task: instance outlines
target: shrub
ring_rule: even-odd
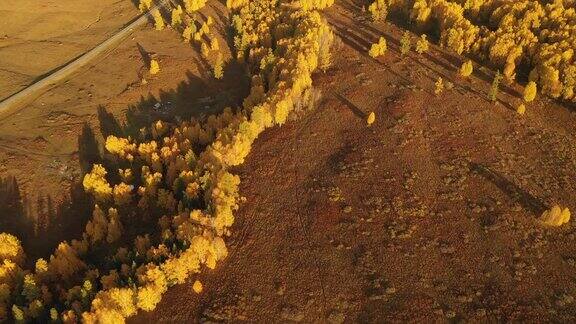
[[[559,205],[555,205],[549,210],[544,211],[539,220],[544,224],[550,226],[560,226],[568,222],[569,222],[571,215],[570,210],[567,208],[562,209]]]
[[[196,280],[193,285],[193,289],[195,293],[200,294],[202,292],[203,288],[203,286],[201,282],[197,280]]]
[[[520,104],[517,108],[517,113],[521,115],[525,114],[526,108],[524,104]]]
[[[367,125],[370,126],[374,123],[376,117],[374,112],[372,112],[368,115],[367,120]]]
[[[444,83],[442,77],[439,77],[435,83],[435,88],[434,93],[437,95],[441,94],[443,92],[444,88]]]

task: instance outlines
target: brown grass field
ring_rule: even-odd
[[[575,210],[576,149],[574,104],[539,97],[521,117],[516,112],[524,88],[518,84],[503,84],[496,104],[487,99],[494,72],[478,64],[469,80],[457,75],[464,58],[431,44],[428,53],[400,56],[399,42],[405,29],[391,22],[370,23],[357,2],[342,0],[322,12],[338,38],[333,63],[327,71],[314,74],[314,84],[322,96],[315,108],[290,119],[284,126],[267,130],[257,139],[245,163],[234,169],[241,179],[240,194],[247,199],[239,208],[229,241],[229,256],[214,270],[202,271],[203,293],[193,293],[193,280],[169,289],[154,312],[139,312],[129,323],[255,322],[353,323],[416,322],[573,322],[576,318],[576,228],[573,221],[559,228],[544,227],[537,221],[542,212],[557,203]],[[93,208],[81,187],[82,176],[103,156],[104,137],[115,134],[130,134],[158,119],[172,120],[177,116],[205,115],[240,103],[250,90],[248,76],[240,64],[229,64],[223,80],[212,79],[209,65],[196,48],[184,44],[178,34],[169,29],[159,32],[149,25],[63,83],[56,85],[0,120],[0,230],[18,234],[29,258],[48,257],[60,241],[78,238]],[[130,0],[80,1],[49,1],[23,0],[0,6],[0,99],[6,98],[103,41],[139,14]],[[220,1],[210,1],[201,13],[212,16],[223,45],[227,42],[227,9]],[[388,54],[375,60],[367,55],[370,46],[383,34],[388,40]],[[149,78],[145,62],[152,56],[160,62],[162,73]],[[439,76],[455,85],[440,95],[434,94],[434,84]],[[367,128],[366,116],[375,111],[377,121]]]

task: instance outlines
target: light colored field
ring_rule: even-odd
[[[123,0],[82,1],[68,0],[57,1],[23,0],[3,3],[0,9],[0,100],[22,89],[42,76],[47,74],[75,58],[109,37],[133,18],[137,13],[131,1]]]

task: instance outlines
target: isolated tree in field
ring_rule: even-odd
[[[195,293],[200,294],[202,292],[203,288],[203,287],[202,283],[198,280],[196,280],[193,285],[193,289]]]
[[[367,125],[370,126],[374,123],[376,117],[374,112],[372,112],[368,115],[367,120]]]
[[[443,92],[444,88],[444,83],[442,77],[439,77],[436,82],[435,85],[435,89],[434,93],[437,95],[438,95]]]
[[[530,81],[524,89],[523,98],[525,102],[531,102],[535,99],[537,92],[537,86],[535,82],[534,81]]]
[[[524,104],[520,104],[517,108],[517,113],[521,115],[525,114],[526,108]]]
[[[159,73],[160,71],[160,67],[158,61],[154,59],[153,58],[150,62],[150,67],[149,71],[151,75],[155,75]]]
[[[409,53],[411,46],[410,33],[407,31],[405,31],[400,41],[400,51],[403,56]]]
[[[472,74],[473,70],[473,65],[471,60],[467,60],[469,61],[464,62],[461,67],[460,70],[460,75],[463,77],[468,77]]]
[[[416,46],[415,51],[419,54],[423,54],[423,53],[428,51],[429,47],[429,40],[428,42],[427,37],[424,33],[418,40],[416,43]]]
[[[502,76],[499,70],[498,70],[495,75],[493,80],[489,94],[489,99],[494,102],[496,102],[499,90],[499,86],[502,79]]]
[[[384,37],[380,37],[378,43],[372,44],[372,45],[369,51],[369,55],[374,58],[378,57],[382,55],[386,52],[387,48],[387,45],[386,40]]]
[[[550,226],[560,226],[570,221],[571,214],[570,210],[567,208],[562,209],[559,205],[555,205],[549,210],[544,211],[539,220],[544,224]]]

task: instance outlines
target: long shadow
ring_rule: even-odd
[[[99,105],[97,109],[97,113],[101,132],[103,137],[106,138],[111,135],[115,135],[118,136],[123,135],[123,130],[121,125],[116,119],[112,113],[108,112],[104,106]]]
[[[334,92],[334,96],[346,105],[355,115],[361,119],[366,119],[368,115],[366,112],[364,112],[348,99],[342,95]]]
[[[20,239],[28,257],[27,262],[29,267],[33,267],[35,260],[40,257],[48,258],[61,241],[79,239],[88,220],[91,216],[94,206],[91,196],[85,193],[82,184],[83,175],[90,171],[95,163],[101,163],[109,170],[118,170],[118,164],[112,159],[103,153],[104,149],[92,127],[85,123],[78,138],[78,149],[77,154],[80,172],[74,179],[65,199],[48,194],[30,194],[21,192],[18,182],[14,177],[0,179],[0,232],[10,232]],[[249,92],[249,81],[243,67],[237,64],[228,64],[225,69],[224,80],[203,80],[188,71],[187,79],[181,82],[176,89],[161,92],[158,97],[150,96],[141,99],[137,104],[127,107],[121,122],[102,105],[97,111],[100,132],[103,138],[109,135],[130,136],[137,140],[141,138],[141,129],[149,126],[156,120],[176,121],[193,117],[201,117],[216,113],[227,107],[238,107]],[[131,237],[147,230],[153,225],[143,222],[137,222],[127,230],[127,237]],[[111,173],[108,179],[117,184],[118,176]],[[155,219],[149,219],[155,224]]]
[[[478,163],[470,162],[469,166],[470,170],[480,175],[490,181],[511,198],[519,202],[522,206],[538,216],[542,214],[547,208],[545,204],[539,198],[535,197],[496,171],[490,169],[490,168]]]
[[[383,31],[373,26],[367,19],[357,21],[357,23],[355,31],[362,33],[364,37],[373,38],[372,34],[381,35],[385,36],[388,42],[399,47],[399,41],[395,39]],[[449,63],[442,62],[428,53],[427,58],[449,71],[457,71],[462,63],[462,58],[450,52],[440,51],[440,56]],[[409,29],[413,26],[406,23],[408,20],[396,13],[397,14],[390,14],[388,21],[400,28]],[[500,90],[504,93],[515,98],[520,98],[521,94],[514,88],[505,84],[500,84]],[[491,83],[493,79],[493,75],[489,74],[484,71],[477,69],[472,73],[476,76],[487,83]],[[357,12],[361,5],[357,4],[352,5],[344,1],[339,4],[351,12]],[[486,62],[481,60],[477,57],[470,55],[471,58],[479,65],[485,65]],[[429,35],[433,41],[436,38],[435,35]],[[488,63],[488,67],[495,68],[495,67]],[[509,103],[504,105],[512,107]]]
[[[142,60],[144,64],[147,68],[150,67],[151,61],[151,54],[147,51],[145,50],[141,44],[137,42],[136,44],[139,52],[141,56]]]
[[[98,143],[95,137],[94,132],[87,122],[82,127],[82,132],[78,139],[78,150],[80,168],[83,175],[89,172],[94,164],[100,163],[102,159]]]
[[[80,182],[76,181],[70,188],[65,200],[56,204],[52,195],[32,195],[21,192],[17,181],[13,176],[0,180],[0,232],[7,232],[17,236],[21,241],[27,256],[27,266],[32,267],[36,259],[41,257],[46,258],[50,255],[61,241],[79,238],[92,211],[93,205],[91,198],[85,193]],[[86,124],[78,140],[80,169],[85,172],[91,168],[92,164],[100,161],[100,155],[94,134]]]
[[[33,224],[26,216],[23,201],[18,183],[15,177],[11,176],[4,178],[0,178],[0,228],[3,232],[7,232],[20,237],[30,234],[33,230]]]
[[[331,24],[334,28],[337,35],[341,38],[343,42],[357,51],[366,57],[382,65],[382,63],[366,54],[371,45],[369,39],[376,39],[376,35],[380,35],[386,38],[389,48],[395,52],[400,53],[400,46],[399,41],[386,32],[375,27],[369,22],[359,21],[351,29],[341,23],[338,18],[332,15],[328,15]],[[423,54],[424,58],[450,72],[456,72],[461,65],[462,60],[453,54],[439,51],[440,54],[446,62],[427,52]],[[412,57],[412,61],[418,63],[423,67],[441,76],[444,80],[448,80],[475,94],[486,101],[490,101],[487,94],[474,89],[468,85],[463,85],[458,82],[453,74],[447,74],[442,72],[430,65],[424,63]],[[505,84],[501,84],[499,88],[500,92],[507,94],[513,97],[520,97],[520,95],[516,90]],[[473,74],[482,80],[488,83],[492,82],[493,77],[480,69],[476,69]],[[352,5],[344,1],[340,4],[350,12],[356,12],[361,5],[356,4]],[[511,104],[499,98],[496,101],[508,109],[515,111],[515,107]],[[401,74],[389,70],[408,84],[413,82]],[[396,26],[405,28],[406,24],[392,21]],[[430,78],[434,83],[436,79]],[[425,90],[426,92],[431,93],[430,91]]]
[[[104,154],[103,143],[99,143],[99,136],[89,124],[85,123],[78,137],[78,148],[77,153],[79,173],[75,175],[65,197],[57,197],[52,194],[23,193],[15,177],[0,178],[0,232],[12,233],[20,239],[27,254],[27,268],[33,268],[35,260],[41,257],[48,259],[60,242],[80,238],[94,207],[94,202],[90,195],[86,194],[82,185],[83,176],[90,171],[95,163],[101,163],[109,170],[118,170],[118,165],[110,157]],[[104,139],[109,135],[130,136],[137,140],[142,138],[141,128],[149,127],[155,120],[176,121],[193,117],[202,118],[220,111],[227,107],[238,107],[249,93],[250,83],[246,69],[234,60],[225,65],[223,80],[214,80],[209,63],[203,60],[197,62],[201,69],[201,78],[188,71],[185,78],[175,89],[163,91],[157,96],[142,97],[138,102],[125,108],[125,115],[120,118],[102,106],[97,108],[99,131]],[[136,221],[127,231],[129,237],[149,229],[151,224]],[[143,59],[149,66],[149,54],[138,44]],[[117,175],[110,174],[109,180],[116,183]],[[134,5],[138,6],[139,0],[133,0]],[[234,44],[230,38],[228,45]]]
[[[128,107],[121,123],[115,115],[108,111],[103,106],[98,108],[101,137],[105,138],[110,135],[123,136],[130,136],[136,139],[142,139],[141,129],[148,127],[156,120],[171,122],[188,119],[192,117],[201,118],[221,111],[227,107],[238,107],[242,99],[249,94],[249,82],[243,66],[233,62],[225,66],[224,79],[216,81],[198,77],[190,72],[185,73],[188,79],[179,83],[176,89],[161,92],[158,96],[149,95],[141,98],[137,104]]]

